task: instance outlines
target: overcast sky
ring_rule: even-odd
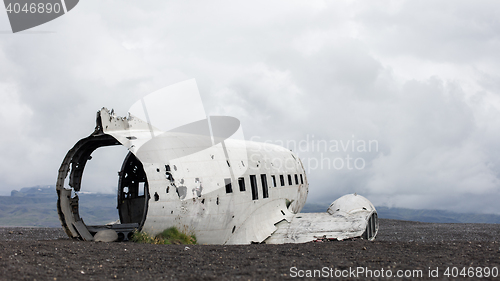
[[[500,20],[500,2],[494,1],[159,1],[84,0],[67,14],[48,23],[20,33],[12,34],[6,12],[0,14],[0,195],[9,195],[11,190],[34,185],[55,185],[59,167],[67,151],[80,139],[92,133],[95,125],[95,113],[102,107],[114,108],[118,115],[126,115],[130,106],[142,96],[174,83],[195,77],[208,115],[232,115],[240,120],[246,138],[281,143],[297,152],[306,166],[310,187],[308,202],[330,202],[344,194],[356,192],[365,196],[377,206],[436,209],[500,214]],[[116,193],[117,173],[126,150],[121,146],[96,151],[85,172],[83,190]]]

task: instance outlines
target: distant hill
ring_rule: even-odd
[[[11,191],[11,196],[0,196],[0,226],[34,226],[57,227],[61,226],[57,212],[57,194],[54,186],[37,186],[33,187],[23,188],[19,191],[15,190]],[[89,225],[98,224],[105,224],[118,219],[118,214],[116,208],[116,195],[110,194],[79,193],[80,203],[80,207],[79,212],[85,223]]]
[[[493,223],[497,224],[500,223],[500,216],[491,214],[456,213],[448,211],[436,210],[419,210],[399,208],[376,207],[379,217],[384,218],[391,219],[438,223]]]
[[[34,226],[57,227],[61,227],[57,212],[57,195],[55,190],[55,186],[34,186],[12,191],[10,196],[0,196],[0,226]],[[399,208],[376,207],[379,217],[380,218],[426,222],[453,223],[500,223],[500,216],[496,215],[461,213],[456,213],[447,211],[431,210],[418,210]],[[118,219],[118,214],[116,208],[116,195],[112,194],[100,194],[79,192],[80,204],[79,212],[85,223],[89,225],[96,225],[109,223]],[[325,212],[330,204],[306,203],[302,212]]]
[[[401,208],[390,208],[380,206],[376,208],[379,218],[390,219],[437,223],[500,223],[500,215],[486,214],[458,213],[448,211],[436,210],[420,210]],[[317,212],[325,212],[330,204],[306,203],[302,211],[306,213]]]

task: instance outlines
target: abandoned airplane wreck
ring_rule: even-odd
[[[327,239],[344,239],[358,237],[373,240],[378,232],[377,212],[372,204],[365,198],[356,194],[345,195],[333,202],[325,213],[299,213],[306,202],[309,185],[301,160],[291,151],[273,144],[261,143],[229,138],[241,125],[236,118],[224,116],[213,116],[165,131],[131,113],[126,117],[116,116],[113,112],[103,108],[97,114],[95,130],[91,135],[78,141],[65,157],[59,171],[56,188],[58,195],[57,207],[60,220],[65,231],[70,237],[90,241],[98,231],[111,229],[117,232],[120,240],[127,240],[136,229],[153,235],[173,226],[184,232],[195,234],[200,244],[298,243]],[[119,223],[106,225],[86,225],[79,213],[79,193],[86,163],[97,148],[117,145],[125,146],[129,151],[123,162],[118,181],[117,200]]]

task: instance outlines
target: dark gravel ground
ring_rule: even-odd
[[[344,280],[458,280],[462,279],[475,280],[481,272],[484,280],[500,280],[500,272],[496,278],[491,276],[500,268],[500,224],[434,224],[381,219],[379,233],[375,241],[371,242],[360,239],[346,241],[314,242],[301,244],[225,246],[205,245],[152,245],[136,244],[131,242],[115,243],[84,242],[68,239],[62,229],[50,228],[0,228],[0,280],[99,280],[108,279],[131,280],[259,280],[294,279],[294,275],[313,274],[316,269],[316,277],[326,276]],[[397,273],[417,276],[406,278],[396,278]],[[373,277],[369,277],[368,273],[360,273],[371,269]],[[463,274],[470,274],[471,278],[459,275],[464,267]],[[490,277],[483,276],[489,267]],[[342,274],[349,276],[336,278],[335,274]],[[448,267],[450,274],[449,278],[444,275]],[[386,278],[391,272],[394,278]]]

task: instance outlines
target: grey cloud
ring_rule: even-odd
[[[471,2],[467,1],[402,1],[392,10],[380,5],[373,5],[358,14],[357,19],[363,22],[362,28],[364,36],[373,48],[380,52],[391,56],[400,55],[416,56],[421,60],[446,61],[456,63],[467,63],[476,62],[480,59],[491,59],[491,53],[500,46],[500,23],[498,15],[498,3],[494,1]],[[494,59],[498,62],[498,58]]]
[[[307,175],[310,182],[310,201],[333,200],[348,192],[362,193],[375,203],[401,207],[465,210],[500,213],[500,208],[481,202],[491,200],[499,192],[500,161],[499,144],[500,105],[493,102],[499,91],[497,44],[499,25],[494,2],[471,3],[467,2],[404,2],[388,8],[372,4],[329,3],[324,7],[302,2],[240,2],[224,1],[208,3],[190,2],[105,2],[83,1],[68,15],[39,28],[45,30],[57,30],[54,34],[26,34],[15,37],[4,34],[0,46],[0,89],[6,110],[16,110],[9,123],[0,126],[6,133],[0,144],[10,149],[0,153],[3,164],[0,182],[3,193],[29,185],[54,183],[56,172],[67,150],[79,139],[89,134],[94,126],[95,111],[106,105],[122,116],[138,98],[163,87],[192,77],[196,78],[208,114],[233,116],[240,119],[246,138],[256,136],[263,140],[299,141],[312,136],[317,140],[377,140],[379,150],[367,152],[350,151],[322,152],[329,159],[351,157],[364,159],[366,166],[361,170],[315,168]],[[84,179],[91,192],[103,186],[111,192],[124,150],[97,152],[86,173],[94,175]],[[322,157],[319,151],[298,151],[304,162]],[[457,70],[455,78],[441,72],[436,66],[445,62]],[[421,68],[426,77],[408,77],[403,69]],[[402,65],[397,59],[402,56],[411,58],[415,65]],[[465,76],[473,68],[477,77]]]

